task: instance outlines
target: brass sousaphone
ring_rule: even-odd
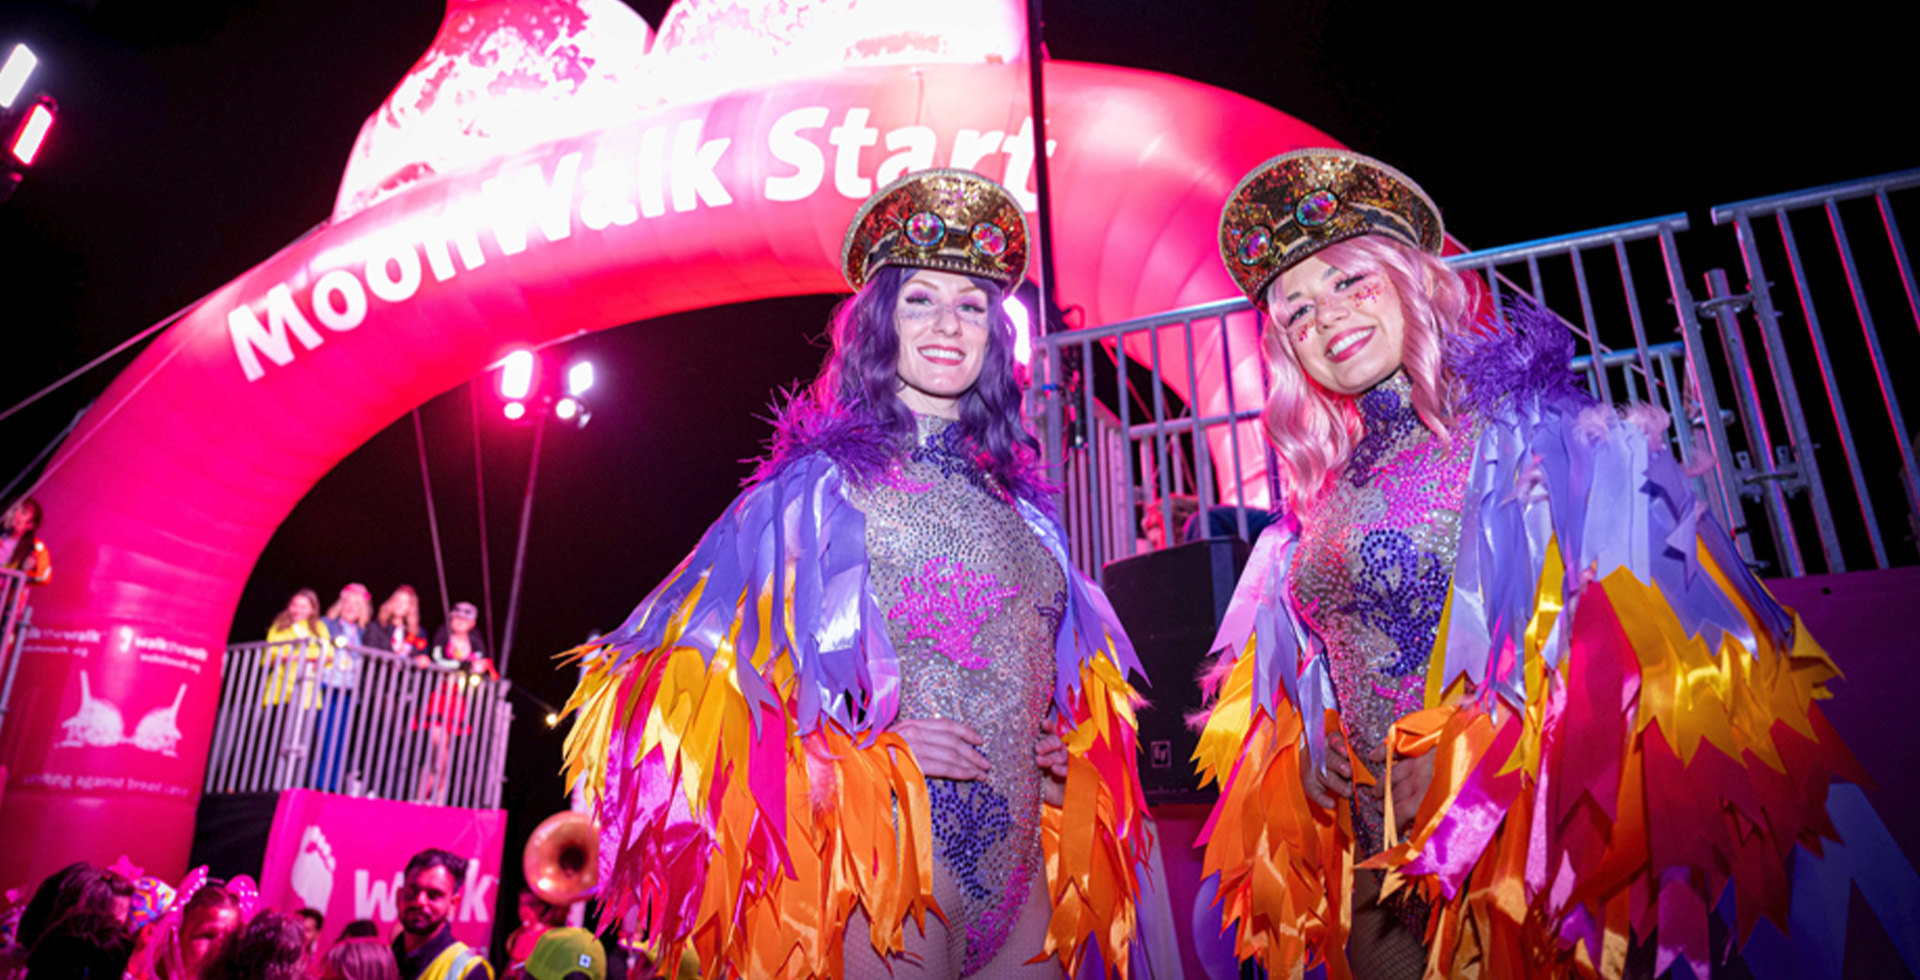
[[[584,813],[564,811],[545,819],[531,834],[523,850],[523,869],[528,888],[543,901],[556,905],[570,905],[594,896],[598,887],[598,831],[590,817]]]

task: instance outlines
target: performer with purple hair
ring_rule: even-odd
[[[1512,325],[1476,324],[1477,288],[1437,258],[1444,241],[1438,208],[1405,174],[1356,153],[1312,148],[1276,157],[1242,180],[1222,215],[1220,246],[1229,273],[1270,320],[1263,345],[1275,379],[1264,420],[1286,481],[1287,517],[1261,536],[1218,635],[1211,710],[1196,759],[1222,791],[1205,839],[1205,874],[1217,874],[1223,926],[1237,929],[1238,950],[1278,978],[1324,958],[1331,977],[1621,977],[1629,964],[1661,975],[1679,958],[1706,976],[1710,912],[1731,888],[1742,941],[1764,915],[1783,931],[1811,881],[1846,873],[1817,860],[1823,839],[1865,840],[1878,822],[1854,786],[1863,774],[1814,704],[1838,671],[1801,625],[1751,574],[1669,451],[1657,408],[1616,413],[1576,387],[1566,325],[1533,306],[1507,310]]]
[[[1028,257],[1026,219],[1008,191],[970,172],[936,169],[885,186],[859,210],[844,242],[844,274],[857,293],[835,314],[832,351],[819,377],[782,412],[768,458],[691,555],[609,638],[576,652],[587,670],[568,707],[581,715],[567,742],[567,771],[596,797],[608,915],[635,907],[665,963],[693,948],[707,977],[1060,977],[1092,950],[1124,976],[1128,970],[1147,832],[1134,748],[1134,655],[1099,588],[1072,569],[1039,472],[1039,445],[1021,419],[1022,392],[1002,297],[1022,279]]]

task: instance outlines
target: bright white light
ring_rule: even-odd
[[[43,101],[32,108],[12,147],[13,156],[23,165],[31,165],[44,139],[54,120],[54,114]]]
[[[523,417],[526,411],[525,406],[521,403],[516,401],[507,403],[504,407],[504,413],[507,419],[516,421]]]
[[[1003,308],[1015,328],[1014,355],[1019,364],[1026,365],[1031,361],[1031,332],[1027,308],[1016,297],[1008,296],[1003,303]]]
[[[558,418],[564,421],[572,420],[578,412],[579,404],[575,399],[568,397],[558,401],[554,408],[555,413]]]
[[[523,399],[531,392],[535,362],[533,352],[526,350],[518,350],[509,354],[505,360],[500,383],[500,389],[502,396],[508,399]]]
[[[25,44],[17,44],[0,70],[0,108],[11,108],[37,64],[37,58]]]
[[[552,728],[557,726],[560,720],[558,714],[549,712],[544,719],[548,727]]]
[[[594,384],[594,370],[591,362],[580,362],[573,365],[568,371],[568,394],[575,396],[584,395]]]

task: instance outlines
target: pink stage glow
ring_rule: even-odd
[[[205,770],[226,637],[243,585],[267,540],[311,486],[344,457],[418,404],[497,364],[509,351],[668,313],[766,297],[838,292],[841,231],[875,182],[931,165],[973,168],[1031,197],[1033,176],[1026,66],[1012,60],[1005,31],[965,42],[864,33],[854,11],[924,9],[920,2],[683,3],[668,13],[653,53],[633,55],[643,25],[622,18],[617,1],[454,3],[435,46],[362,130],[332,223],[224,285],[153,342],[110,387],[58,452],[37,489],[62,572],[35,593],[35,634],[26,642],[0,762],[13,773],[0,814],[0,840],[35,844],[0,848],[0,883],[32,880],[77,857],[107,863],[123,852],[163,877],[183,872]],[[1238,95],[1162,74],[1055,61],[1047,65],[1059,297],[1097,325],[1233,295],[1213,244],[1220,205],[1246,170],[1286,149],[1336,143],[1304,123]],[[129,744],[66,744],[62,726],[96,702],[127,713],[167,709],[180,736],[169,755]],[[1258,390],[1254,323],[1229,324],[1237,357],[1229,378],[1216,334],[1195,347],[1196,408],[1220,413],[1229,390],[1247,407]],[[772,44],[732,20],[806,6],[842,32],[823,42],[795,22]],[[716,77],[683,81],[665,71],[698,48],[705,63],[780,76],[692,96]],[[495,132],[538,99],[591,101],[595,111]],[[1014,24],[1015,0],[967,5],[977,23]],[[1185,346],[1163,344],[1162,375],[1185,388]],[[489,50],[512,70],[466,78]],[[1241,438],[1247,472],[1263,472],[1258,439]],[[368,384],[328,384],[328,399],[309,397],[322,378],[368,378]],[[422,102],[422,69],[441,79],[438,98]],[[637,85],[660,95],[652,104],[621,98]],[[496,81],[507,88],[508,113],[489,102]],[[844,67],[823,67],[821,51],[840,51]]]

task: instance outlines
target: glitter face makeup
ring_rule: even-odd
[[[1286,271],[1269,294],[1270,310],[1291,341],[1293,356],[1307,375],[1330,393],[1353,396],[1369,390],[1401,368],[1404,315],[1397,289],[1385,272],[1350,273],[1311,257]]]

